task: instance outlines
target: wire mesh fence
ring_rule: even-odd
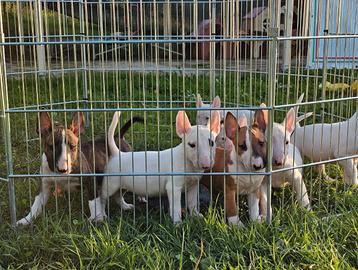
[[[70,220],[88,217],[102,219],[106,213],[110,218],[122,218],[148,224],[152,220],[160,221],[169,216],[175,221],[180,220],[182,208],[190,214],[206,213],[206,208],[217,207],[224,209],[222,218],[239,225],[240,219],[271,219],[271,204],[274,212],[308,208],[325,216],[351,210],[345,194],[352,184],[357,184],[356,158],[358,148],[356,140],[358,75],[355,57],[358,36],[356,16],[358,9],[356,1],[291,1],[27,1],[1,1],[1,49],[0,53],[2,142],[0,169],[1,185],[1,217],[9,223],[31,224],[42,213],[46,213],[46,218],[66,218]],[[120,119],[121,134],[113,140],[122,148],[119,154],[110,145],[110,124],[116,111],[121,111]],[[189,117],[193,130],[187,130],[188,124],[183,109]],[[216,125],[216,111],[220,116],[222,124]],[[216,200],[216,193],[223,193],[222,199]],[[276,189],[288,185],[293,188]]]

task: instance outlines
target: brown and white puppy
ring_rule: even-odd
[[[255,111],[254,122],[251,128],[248,127],[246,116],[240,116],[238,120],[229,112],[226,117],[225,124],[226,136],[225,149],[221,148],[216,149],[215,163],[213,168],[213,172],[231,172],[229,173],[240,172],[244,173],[253,172],[263,172],[266,166],[267,160],[266,140],[265,133],[267,125],[267,111],[261,110]],[[236,194],[247,194],[249,201],[249,211],[251,220],[255,220],[260,219],[259,208],[259,201],[260,193],[259,189],[264,177],[263,175],[218,175],[212,176],[212,182],[209,175],[204,175],[201,182],[210,189],[210,182],[215,193],[225,192],[225,198],[226,206],[225,211],[229,223],[233,225],[240,225],[242,224],[237,214]]]
[[[59,174],[68,175],[72,173],[103,173],[108,159],[108,150],[106,144],[105,138],[102,138],[84,143],[79,144],[79,135],[84,132],[85,121],[83,113],[77,113],[73,114],[72,121],[68,128],[61,126],[53,126],[50,114],[46,112],[40,112],[39,125],[38,133],[41,135],[44,151],[40,170],[42,174]],[[43,177],[40,193],[36,196],[30,212],[27,216],[18,221],[16,225],[26,225],[30,223],[41,214],[43,206],[46,204],[50,195],[50,189],[55,183],[65,190],[71,190],[80,187],[80,177]],[[96,210],[100,205],[99,200],[95,199],[99,194],[99,189],[102,183],[103,177],[84,177],[83,182],[86,186],[89,198],[89,205],[92,217],[96,212],[101,213],[100,209]],[[120,143],[121,150],[125,152],[133,150],[124,137],[126,132],[134,122],[143,122],[143,119],[135,116],[132,121],[130,120],[120,129]]]

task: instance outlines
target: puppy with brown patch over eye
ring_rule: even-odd
[[[42,174],[58,174],[69,175],[72,173],[103,173],[108,159],[108,151],[105,138],[101,138],[96,140],[80,144],[80,136],[84,131],[85,122],[83,113],[74,113],[72,119],[71,123],[68,128],[60,126],[53,126],[50,114],[46,112],[41,112],[39,116],[39,125],[38,132],[41,136],[44,151],[40,170]],[[16,225],[28,225],[41,214],[43,207],[47,202],[50,194],[51,187],[56,183],[64,190],[71,190],[80,186],[80,177],[43,177],[40,194],[36,196],[30,212],[27,216],[18,221]],[[86,186],[89,197],[89,205],[91,217],[95,217],[97,213],[102,214],[100,200],[96,198],[99,193],[103,177],[84,177],[83,182]],[[135,117],[129,121],[120,129],[120,146],[122,151],[132,151],[132,148],[124,138],[124,135],[133,123],[138,122],[143,122],[143,118]],[[121,203],[121,201],[116,202]]]
[[[248,127],[246,115],[240,116],[238,120],[234,115],[229,112],[226,117],[225,122],[225,131],[227,136],[224,149],[217,148],[215,162],[212,172],[228,172],[230,173],[241,172],[245,173],[250,172],[264,172],[267,161],[266,139],[265,134],[268,119],[266,110],[256,110],[254,118],[254,122],[251,128]],[[236,193],[248,195],[249,203],[249,212],[251,220],[261,220],[259,210],[259,199],[260,193],[259,189],[264,177],[263,175],[240,175],[232,174],[230,175],[218,175],[212,176],[212,182],[209,175],[204,175],[201,182],[210,189],[211,184],[215,194],[224,192],[226,206],[225,210],[228,221],[231,225],[242,225],[237,213]]]
[[[300,116],[297,115],[298,113],[299,106],[289,109],[283,122],[281,123],[273,122],[272,147],[273,151],[272,166],[276,169],[300,167],[303,163],[300,151],[291,141],[291,137],[295,136],[293,133],[295,129],[300,127],[299,122],[312,115],[312,113],[306,113]],[[303,179],[303,168],[297,168],[295,169],[278,172],[272,174],[272,188],[282,188],[288,185],[292,185],[294,191],[295,191],[298,203],[303,207],[309,210],[311,209],[310,202],[306,186]],[[271,205],[268,209],[267,200],[267,189],[268,187],[267,178],[263,181],[261,188],[260,209],[261,216],[265,217],[268,210],[272,213]],[[296,104],[300,104],[303,99],[303,93],[297,101]]]

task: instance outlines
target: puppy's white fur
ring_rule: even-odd
[[[298,203],[303,207],[309,210],[311,209],[308,195],[307,191],[306,186],[303,180],[303,170],[300,168],[290,170],[276,173],[272,173],[272,187],[277,188],[282,188],[288,185],[292,185],[295,192]],[[291,168],[302,165],[303,161],[299,151],[292,143],[289,143],[285,164],[279,168]],[[262,216],[265,217],[267,213],[267,179],[266,177],[261,186],[261,196],[260,200],[261,212],[260,210]],[[271,207],[270,212],[272,213]]]
[[[300,121],[312,115],[312,113],[307,113],[297,118],[297,114],[299,107],[295,108],[291,108],[288,112],[283,122],[281,123],[273,123],[273,130],[272,145],[273,151],[272,164],[274,168],[292,168],[304,164],[299,150],[291,143],[291,136]],[[283,187],[287,185],[292,185],[297,197],[298,203],[303,207],[310,209],[310,204],[305,184],[303,180],[303,170],[299,168],[291,170],[272,174],[272,187],[279,188]],[[267,212],[267,179],[265,179],[261,186],[261,200],[260,198],[261,212],[262,216],[265,216]],[[304,95],[302,94],[296,103],[301,103]],[[269,210],[272,212],[271,207]]]
[[[308,125],[296,128],[296,132],[293,135],[296,147],[300,150],[302,155],[310,159],[315,162],[339,158],[349,155],[354,155],[358,154],[358,114],[356,112],[346,121],[329,124],[316,124]],[[357,168],[354,159],[349,159],[337,162],[344,168],[344,183],[352,185],[358,185],[357,172]]]
[[[128,153],[120,152],[114,142],[113,136],[115,128],[118,122],[119,113],[115,113],[108,134],[109,145],[112,156],[107,165],[106,173],[157,173],[186,172],[201,172],[212,167],[214,163],[215,153],[215,139],[220,130],[220,116],[218,112],[212,112],[211,121],[207,126],[191,126],[185,112],[182,111],[178,113],[176,120],[176,129],[178,136],[182,138],[182,143],[175,147],[162,151],[153,151]],[[102,202],[106,202],[107,198],[121,188],[142,196],[146,195],[149,197],[156,196],[160,194],[167,194],[169,202],[169,208],[171,217],[174,223],[181,221],[181,194],[186,185],[188,192],[188,207],[191,214],[198,214],[198,181],[201,176],[176,176],[167,175],[163,176],[125,176],[117,177],[115,176],[105,177],[102,188]]]

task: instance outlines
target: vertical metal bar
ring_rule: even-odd
[[[211,101],[215,96],[215,74],[216,76],[215,68],[216,62],[215,64],[216,46],[216,42],[210,42],[210,95]],[[210,29],[211,29],[210,35],[210,39],[213,39],[213,35],[214,35],[214,39],[216,39],[216,0],[212,0],[211,6],[210,6],[209,10],[211,10],[211,15],[210,17],[211,21],[211,25]]]
[[[323,51],[322,82],[322,88],[321,99],[324,100],[326,99],[326,89],[327,75],[328,53],[329,40],[325,39],[323,41]],[[329,9],[330,1],[326,0],[325,13],[325,17],[324,34],[325,36],[329,35],[329,14],[330,10]],[[321,117],[321,122],[323,126],[325,119],[325,103],[321,103],[320,109]],[[328,134],[323,135],[323,131],[321,134],[320,143],[320,151],[322,151],[323,147],[323,136],[328,136]],[[320,208],[321,204],[321,192],[318,192],[318,205]],[[319,183],[319,190],[321,190],[321,183]],[[332,138],[332,134],[329,134],[330,138]]]
[[[86,108],[88,107],[88,100],[87,81],[87,71],[88,73],[87,66],[86,50],[86,46],[85,44],[81,44],[81,60],[82,78],[83,96],[84,102],[83,107]],[[89,33],[85,33],[85,24],[84,9],[84,5],[83,0],[81,0],[79,4],[79,17],[80,29],[81,41],[85,41],[85,35]],[[86,119],[86,127],[88,127],[89,123],[89,113],[87,112],[85,113]]]
[[[271,195],[272,173],[272,140],[273,132],[274,112],[273,108],[275,103],[275,88],[276,78],[277,56],[277,46],[278,42],[277,40],[278,34],[277,17],[279,5],[279,0],[272,1],[270,12],[271,14],[270,23],[271,27],[268,32],[268,36],[274,38],[269,44],[269,50],[268,73],[268,83],[269,87],[268,96],[268,106],[272,108],[269,111],[269,120],[267,140],[268,157],[267,162],[267,172],[271,173],[267,177],[268,180],[267,191],[267,213],[266,222],[271,224]]]
[[[34,6],[35,6],[35,28],[37,39],[38,40],[36,41],[43,42],[43,32],[42,11],[42,5],[40,0],[37,0]],[[37,58],[38,68],[39,74],[44,74],[46,71],[46,64],[45,49],[44,45],[38,45],[36,46],[37,50]]]
[[[322,100],[325,100],[326,96],[325,95],[326,90],[327,74],[328,53],[328,51],[329,40],[324,38],[323,42],[324,42],[323,51],[323,65],[322,70],[323,68],[322,83]],[[330,1],[326,0],[325,19],[325,25],[324,34],[325,36],[329,35],[329,7]],[[321,107],[322,119],[322,123],[324,119],[324,107],[325,103],[322,103]]]
[[[5,145],[5,150],[7,170],[8,185],[9,199],[10,217],[11,225],[14,226],[16,225],[16,211],[15,190],[14,179],[8,177],[9,174],[13,174],[13,163],[11,143],[11,139],[10,118],[9,114],[5,113],[5,110],[9,108],[7,83],[6,74],[5,51],[4,46],[1,46],[0,51],[0,95],[2,98],[0,101],[0,117],[2,120],[3,129],[5,137],[4,139]],[[3,30],[3,25],[2,16],[3,12],[2,9],[2,5],[0,5],[0,27],[1,43],[5,42],[5,34]]]
[[[284,32],[285,30],[285,36],[292,36],[293,16],[293,8],[294,8],[293,4],[293,0],[286,0],[286,4],[285,21],[285,27]],[[291,66],[291,45],[292,41],[288,40],[287,39],[284,43],[283,60],[283,70],[285,70]]]

